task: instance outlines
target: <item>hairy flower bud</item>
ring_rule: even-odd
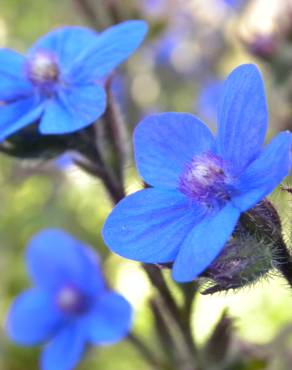
[[[207,287],[202,294],[209,294],[221,291],[225,291],[242,287],[254,283],[266,275],[275,267],[281,270],[281,266],[285,263],[285,257],[289,256],[288,252],[282,237],[282,228],[280,218],[276,210],[268,200],[264,200],[255,207],[242,215],[232,237],[225,247],[221,254],[206,271],[203,276],[207,278]],[[285,252],[283,255],[283,248]]]

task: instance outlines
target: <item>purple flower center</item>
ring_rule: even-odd
[[[195,201],[211,207],[217,206],[222,207],[231,198],[231,194],[233,190],[231,183],[232,179],[228,172],[227,163],[221,158],[210,152],[206,152],[194,157],[191,162],[187,165],[179,180],[179,190],[188,197]]]
[[[57,59],[55,55],[51,53],[43,51],[38,51],[29,58],[27,62],[26,69],[27,75],[29,80],[35,85],[45,90],[51,90],[58,81],[59,80],[60,72],[58,63]]]
[[[87,296],[77,288],[71,285],[67,285],[60,289],[57,295],[56,301],[58,306],[64,313],[72,315],[78,315],[82,314],[87,311],[89,304],[89,300]]]

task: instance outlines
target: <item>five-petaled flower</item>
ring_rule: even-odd
[[[28,52],[26,57],[8,49],[0,49],[0,140],[4,139],[31,123],[39,121],[39,131],[43,134],[63,134],[73,132],[85,127],[93,122],[102,115],[106,107],[106,95],[103,86],[103,81],[115,67],[130,56],[140,44],[144,38],[148,28],[144,21],[131,20],[112,27],[99,34],[89,29],[80,27],[66,27],[55,30],[38,40]]]
[[[132,309],[128,302],[120,295],[107,289],[99,267],[97,257],[92,250],[59,229],[47,229],[34,236],[27,251],[27,260],[29,272],[36,286],[17,297],[9,312],[7,323],[7,330],[10,337],[18,343],[24,345],[34,345],[48,341],[41,358],[41,369],[46,370],[72,370],[81,358],[86,344],[99,345],[117,342],[127,335],[131,326],[132,316]]]
[[[288,175],[291,168],[291,152],[292,136],[290,132],[283,132],[277,135],[268,146],[262,148],[267,129],[267,110],[262,79],[255,65],[246,64],[235,69],[226,80],[223,89],[221,102],[218,107],[218,131],[216,139],[204,124],[193,115],[184,113],[163,113],[147,117],[137,126],[134,135],[135,158],[140,175],[152,188],[139,191],[123,199],[113,210],[106,221],[103,231],[104,240],[111,250],[124,257],[147,263],[164,263],[173,262],[173,278],[178,281],[189,281],[195,278],[206,269],[221,251],[233,232],[241,213],[251,208],[273,191],[282,180]]]

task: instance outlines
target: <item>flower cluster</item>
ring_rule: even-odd
[[[246,64],[236,68],[227,79],[223,88],[222,98],[218,108],[218,132],[216,138],[200,120],[191,114],[181,113],[163,113],[147,117],[137,126],[134,136],[134,145],[136,162],[140,175],[151,188],[139,191],[123,199],[113,210],[106,221],[103,231],[104,240],[111,250],[124,257],[147,263],[166,263],[173,262],[173,278],[180,282],[193,280],[207,268],[221,251],[233,232],[241,214],[254,206],[272,192],[283,179],[288,175],[291,168],[291,154],[292,136],[290,132],[283,132],[277,135],[268,146],[262,148],[267,129],[267,110],[262,79],[257,68],[253,65]]]
[[[191,281],[199,277],[210,283],[206,293],[236,288],[243,285],[242,281],[255,282],[283,260],[291,260],[283,240],[281,222],[275,209],[266,198],[290,172],[292,161],[292,134],[288,131],[278,134],[267,146],[263,146],[267,131],[268,114],[262,78],[256,66],[251,64],[244,64],[235,69],[223,84],[212,83],[201,97],[199,108],[213,118],[213,106],[217,106],[218,130],[215,137],[204,123],[192,114],[171,112],[151,115],[143,119],[136,128],[134,134],[135,159],[139,174],[145,183],[145,188],[122,199],[107,217],[102,233],[106,245],[114,252],[126,258],[147,263],[171,266],[173,279],[179,282]],[[100,33],[81,27],[64,27],[51,32],[37,41],[25,56],[8,49],[0,49],[0,141],[10,138],[2,145],[9,144],[16,136],[10,137],[27,126],[35,133],[36,126],[41,135],[65,135],[61,136],[41,136],[57,147],[59,137],[61,150],[55,150],[58,154],[70,149],[82,159],[74,161],[86,171],[101,179],[115,201],[124,195],[122,163],[116,171],[112,160],[101,152],[106,145],[99,145],[100,135],[110,142],[117,158],[122,150],[122,131],[115,119],[114,104],[110,104],[104,119],[105,126],[110,131],[103,136],[91,127],[75,135],[71,134],[93,124],[106,110],[105,82],[111,72],[137,49],[145,37],[147,26],[144,21],[132,20],[114,26]],[[41,356],[41,369],[46,370],[71,370],[77,365],[87,346],[114,343],[128,336],[132,321],[132,308],[125,298],[107,287],[94,251],[62,230],[48,229],[37,233],[29,243],[26,256],[29,274],[33,282],[33,287],[19,295],[12,305],[7,318],[7,331],[11,339],[22,345],[46,344]],[[193,350],[191,333],[186,333],[185,323],[180,323],[180,309],[166,287],[167,302],[171,301],[172,307],[169,312],[186,344],[186,351]],[[167,59],[181,35],[168,33],[164,40],[163,59]],[[166,5],[166,1],[145,1],[141,4],[159,13]],[[19,157],[29,148],[29,153],[36,153],[24,134],[22,139],[26,144]],[[136,346],[149,357],[150,351],[136,339]],[[73,139],[73,145],[63,145],[62,138]],[[163,311],[155,316],[156,304],[153,299],[154,316],[158,323]],[[233,8],[243,2],[225,0]],[[292,275],[285,266],[283,276],[289,275],[292,287]],[[75,143],[85,137],[80,147]],[[37,146],[42,148],[44,141],[40,141]],[[270,234],[275,236],[271,243]]]
[[[27,254],[28,269],[35,286],[18,297],[12,306],[8,316],[7,329],[9,336],[18,343],[24,345],[33,345],[48,342],[41,357],[41,369],[46,370],[69,370],[76,366],[84,351],[86,344],[99,345],[117,342],[126,336],[131,326],[132,311],[128,302],[120,295],[108,289],[102,276],[97,257],[93,250],[59,229],[47,229],[34,236],[28,247]]]

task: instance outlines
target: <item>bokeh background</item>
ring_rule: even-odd
[[[23,52],[40,36],[56,27],[72,24],[94,27],[101,30],[118,21],[135,18],[147,19],[150,26],[149,36],[137,53],[113,75],[113,91],[123,116],[127,134],[125,140],[128,146],[128,160],[125,168],[127,191],[131,192],[141,187],[131,156],[131,133],[136,123],[148,113],[160,111],[183,111],[195,113],[208,123],[212,129],[216,130],[216,108],[225,76],[240,63],[255,62],[261,70],[265,81],[270,117],[270,136],[283,129],[292,129],[292,0],[145,0],[0,0],[0,46],[13,48]],[[153,330],[151,313],[147,305],[147,298],[153,293],[147,279],[136,263],[123,260],[109,253],[100,236],[100,229],[112,205],[100,182],[85,174],[72,163],[72,152],[51,160],[21,160],[0,154],[0,269],[1,273],[0,296],[0,370],[38,369],[38,348],[21,348],[8,341],[4,332],[6,312],[14,297],[29,285],[24,262],[25,245],[34,233],[45,227],[63,228],[95,248],[103,258],[105,274],[111,284],[131,301],[136,311],[134,328],[155,351],[157,346]],[[203,344],[225,307],[235,320],[236,335],[245,341],[246,352],[250,346],[253,350],[254,361],[249,365],[248,369],[288,370],[292,368],[292,294],[284,280],[272,275],[256,284],[238,291],[198,297],[193,314],[193,327],[199,342]],[[90,350],[78,369],[127,370],[150,369],[127,340],[114,346]],[[281,194],[287,207],[292,201],[291,195]],[[264,362],[262,354],[268,350],[269,360]],[[285,209],[287,223],[291,222],[291,214]]]

